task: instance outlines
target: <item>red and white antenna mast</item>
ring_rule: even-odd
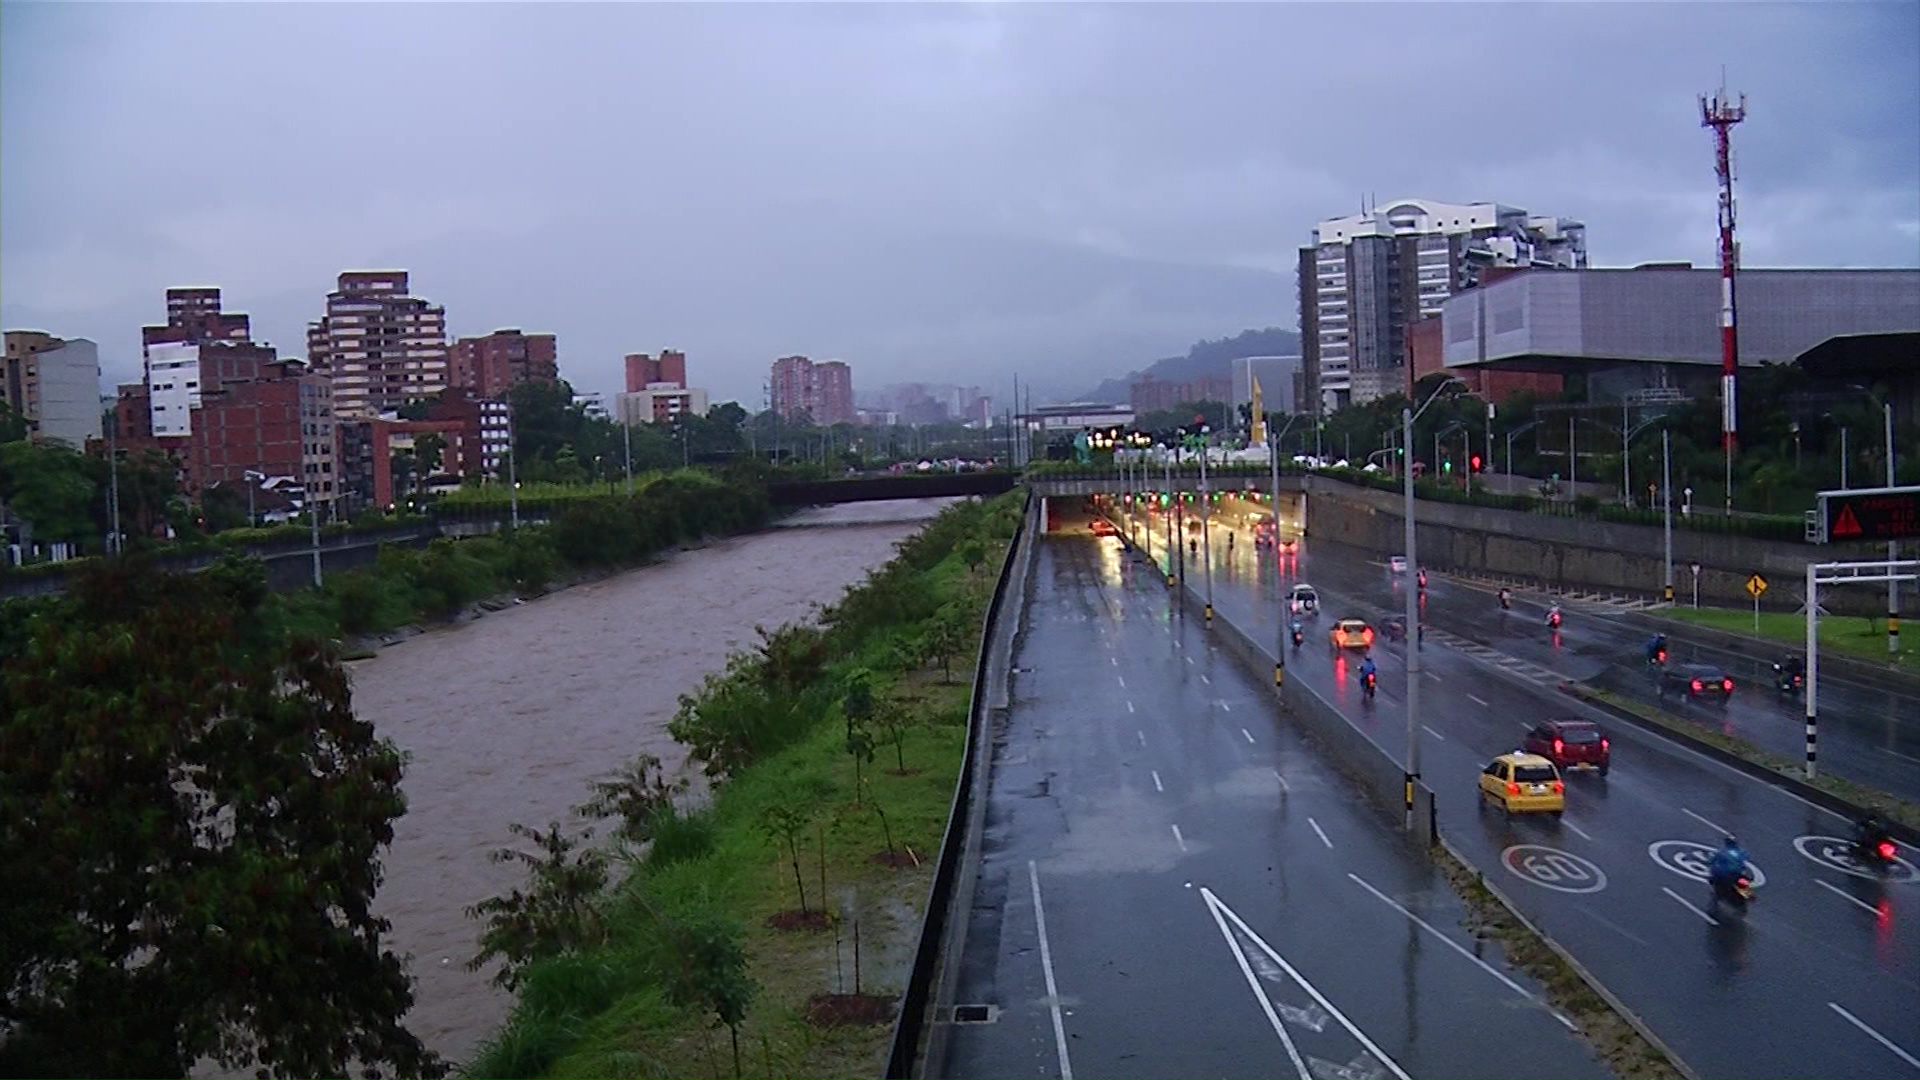
[[[1716,171],[1719,182],[1719,258],[1721,277],[1720,325],[1722,341],[1723,371],[1722,377],[1723,441],[1726,456],[1727,508],[1731,510],[1732,478],[1732,458],[1737,441],[1736,381],[1738,354],[1735,294],[1735,273],[1738,261],[1738,249],[1734,238],[1735,207],[1729,130],[1745,118],[1746,99],[1743,93],[1736,104],[1727,94],[1724,71],[1721,88],[1714,97],[1700,96],[1702,126],[1713,129],[1716,153]]]

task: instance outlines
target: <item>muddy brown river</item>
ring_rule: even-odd
[[[755,627],[806,619],[891,557],[894,546],[945,505],[946,499],[850,505],[805,511],[769,531],[682,552],[656,565],[567,590],[458,626],[415,637],[352,665],[355,708],[411,756],[403,784],[410,810],[398,823],[376,907],[394,923],[389,947],[412,958],[417,1000],[407,1024],[432,1049],[456,1061],[465,1061],[506,1018],[512,999],[463,966],[476,949],[477,924],[463,914],[466,906],[519,884],[521,870],[489,862],[488,853],[509,841],[508,824],[566,821],[591,781],[644,750],[676,769],[685,755],[665,731],[680,694],[692,690],[733,651],[756,641]]]

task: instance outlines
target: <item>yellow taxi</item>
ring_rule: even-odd
[[[1553,762],[1542,756],[1516,751],[1496,758],[1483,768],[1479,781],[1482,798],[1500,803],[1505,812],[1545,812],[1559,816],[1565,807],[1564,783]]]
[[[1364,620],[1356,618],[1343,618],[1336,623],[1329,633],[1330,642],[1334,650],[1355,649],[1370,649],[1374,640],[1374,631]]]

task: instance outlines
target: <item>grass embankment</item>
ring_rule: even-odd
[[[1434,861],[1469,907],[1464,927],[1477,938],[1497,940],[1507,959],[1544,986],[1551,1004],[1578,1025],[1583,1036],[1619,1076],[1638,1078],[1679,1078],[1685,1075],[1662,1051],[1639,1032],[1622,1014],[1591,988],[1571,962],[1521,919],[1487,886],[1482,876],[1454,857],[1446,847],[1433,848]]]
[[[1920,651],[1902,640],[1898,653],[1888,653],[1885,623],[1880,617],[1824,615],[1819,619],[1818,640],[1823,651],[1829,649],[1863,659],[1892,665],[1908,671],[1920,672]],[[1804,647],[1806,626],[1804,613],[1760,612],[1757,633],[1752,609],[1675,607],[1654,612],[1659,616],[1738,634],[1782,642],[1797,649]]]
[[[550,845],[527,890],[483,905],[483,946],[506,961],[501,977],[519,991],[508,1025],[466,1067],[474,1076],[876,1076],[884,1065],[893,1011],[904,987],[963,749],[980,623],[1024,497],[1018,491],[991,502],[956,504],[901,547],[900,555],[824,613],[820,628],[788,626],[772,633],[683,700],[671,729],[715,784],[706,805],[692,808],[643,758],[630,767],[612,847],[595,849],[577,825],[550,827],[576,836],[556,858]]]
[[[278,615],[291,630],[327,639],[369,636],[428,619],[448,618],[482,599],[509,594],[538,594],[560,581],[637,564],[677,545],[761,528],[771,516],[763,485],[746,475],[723,477],[707,472],[689,471],[658,478],[631,498],[605,495],[568,504],[551,523],[465,539],[437,538],[424,547],[384,546],[371,566],[326,574],[324,587],[283,594],[276,598]]]
[[[1890,819],[1901,821],[1911,827],[1920,828],[1920,807],[1885,792],[1823,773],[1809,780],[1805,775],[1804,761],[1790,759],[1763,749],[1745,740],[1703,724],[1696,724],[1662,710],[1620,695],[1581,684],[1569,684],[1575,694],[1634,715],[1661,727],[1714,746],[1785,777],[1809,784],[1857,806],[1871,809]]]

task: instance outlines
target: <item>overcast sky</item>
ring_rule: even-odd
[[[920,378],[1004,389],[1014,372],[1067,395],[1205,337],[1298,322],[1291,266],[1316,221],[1404,197],[1500,202],[1586,221],[1594,265],[1714,258],[1714,170],[1695,97],[1720,80],[1749,95],[1750,118],[1735,131],[1746,266],[1920,266],[1920,4],[1124,4],[94,4],[5,2],[0,16],[0,324],[98,340],[108,383],[139,377],[139,325],[163,320],[165,287],[216,284],[262,337],[295,356],[341,269],[403,267],[461,336],[509,326],[559,334],[562,373],[582,389],[617,390],[622,353],[683,347],[694,383],[757,405],[770,360],[793,351],[852,363],[857,388]]]

